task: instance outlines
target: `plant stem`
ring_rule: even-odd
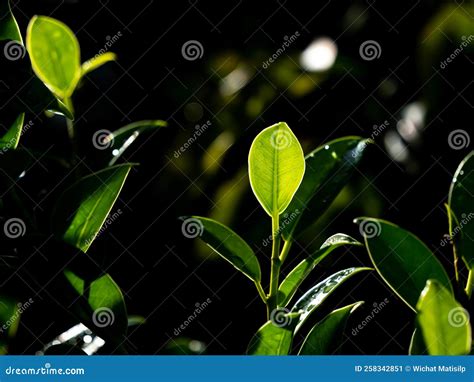
[[[66,117],[66,122],[68,135],[72,143],[75,139],[75,134],[73,121],[71,119],[67,118]]]
[[[472,295],[472,291],[474,286],[474,271],[472,270],[470,270],[468,274],[468,278],[465,291],[467,295],[469,298],[470,299]]]
[[[272,250],[271,263],[270,284],[270,288],[268,297],[267,302],[267,314],[269,315],[273,310],[277,308],[278,304],[278,287],[279,277],[281,262],[279,254],[280,248],[279,216],[277,212],[272,218]]]
[[[284,244],[281,252],[280,257],[281,264],[283,264],[285,261],[288,255],[290,250],[293,243],[293,239],[291,236]]]
[[[267,304],[267,297],[260,282],[259,281],[255,281],[255,283],[257,290],[259,294],[259,295],[265,304]]]

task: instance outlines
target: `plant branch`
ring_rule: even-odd
[[[278,286],[280,269],[281,263],[279,255],[280,249],[280,243],[279,220],[279,215],[277,212],[272,218],[272,250],[271,263],[270,284],[270,288],[268,298],[267,307],[269,312],[273,311],[278,305]]]
[[[259,295],[264,303],[267,304],[267,297],[265,291],[264,291],[262,286],[260,282],[258,281],[254,281],[255,285],[259,294]]]
[[[472,295],[472,291],[474,286],[474,271],[472,270],[470,270],[468,274],[468,278],[465,290],[466,293],[469,298],[470,299]]]

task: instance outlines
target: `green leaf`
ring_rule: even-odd
[[[249,154],[249,172],[250,182],[253,192],[264,209],[272,218],[284,212],[291,201],[301,182],[305,171],[305,163],[302,149],[296,137],[285,122],[280,122],[265,129],[257,135],[251,146]]]
[[[417,317],[417,321],[422,333],[424,341],[430,355],[467,355],[471,350],[471,327],[469,318],[469,314],[453,297],[451,291],[447,290],[443,285],[436,280],[428,280],[424,289],[416,306],[418,312]]]
[[[183,218],[182,231],[186,237],[195,237],[199,236],[202,240],[218,254],[233,265],[233,266],[255,282],[260,282],[261,278],[261,269],[257,258],[251,247],[238,235],[229,228],[211,219],[197,216]]]
[[[338,349],[341,344],[345,327],[348,319],[351,313],[365,302],[361,301],[335,310],[328,314],[324,319],[317,323],[309,333],[300,349],[299,354],[302,355],[325,355],[334,354]]]
[[[345,245],[363,245],[351,237],[344,234],[335,234],[326,240],[323,244],[320,249],[297,265],[287,276],[280,285],[278,301],[281,306],[285,306],[289,303],[301,284],[316,266],[325,258],[338,247]]]
[[[358,268],[348,268],[335,273],[311,288],[297,301],[291,310],[292,313],[301,313],[295,327],[295,333],[299,330],[306,320],[336,289],[346,281],[355,275],[361,272],[371,270],[371,268],[360,267]]]
[[[23,45],[23,41],[20,30],[11,10],[10,3],[8,0],[0,0],[0,40],[14,40],[19,42]]]
[[[445,270],[437,258],[423,242],[411,233],[389,222],[383,220],[363,217],[355,220],[359,225],[360,231],[364,236],[369,255],[378,273],[390,287],[408,306],[414,310],[420,294],[424,288],[428,279],[436,279],[447,289],[452,293],[452,288],[450,280]]]
[[[247,354],[254,355],[288,355],[291,349],[293,338],[294,322],[297,321],[282,310],[278,314],[282,319],[275,322],[271,320],[267,321],[257,332],[252,338],[247,350]]]
[[[113,158],[110,160],[109,165],[114,165],[127,148],[142,134],[153,129],[157,129],[167,126],[167,122],[160,120],[144,120],[131,123],[109,134],[103,141],[104,144],[109,144],[113,150],[112,152]]]
[[[454,213],[455,217],[456,226],[452,227],[450,234],[454,241],[456,249],[457,255],[464,260],[467,266],[470,270],[474,270],[474,152],[471,152],[460,164],[456,171],[450,187],[449,196],[449,204],[450,210]]]
[[[18,145],[22,131],[24,121],[25,113],[21,113],[15,120],[12,125],[9,129],[0,140],[0,150],[16,149]]]
[[[370,141],[359,137],[345,137],[330,142],[317,148],[306,156],[306,170],[300,186],[287,210],[288,213],[295,213],[296,218],[291,220],[282,230],[283,237],[288,240],[299,226],[298,234],[300,234],[320,217],[324,213],[347,183],[361,159]]]
[[[123,295],[120,289],[110,276],[109,274],[105,274],[98,278],[90,282],[81,278],[68,269],[64,273],[67,279],[79,295],[85,298],[90,308],[87,312],[81,310],[79,313],[80,318],[86,320],[86,324],[90,329],[99,333],[110,333],[110,336],[119,336],[126,333],[128,324],[127,312]],[[116,340],[121,341],[117,337]]]
[[[131,164],[125,164],[108,168],[84,177],[64,192],[60,197],[53,213],[53,224],[54,232],[66,242],[86,252],[92,243],[111,210],[120,192],[130,170],[132,166]]]
[[[106,52],[106,53],[98,55],[84,62],[81,67],[81,72],[82,70],[81,76],[83,76],[95,70],[105,64],[111,61],[115,61],[117,58],[116,54],[111,52]]]
[[[410,342],[409,351],[409,355],[424,355],[428,354],[427,351],[420,328],[417,327],[414,331]]]
[[[33,69],[38,77],[47,85],[56,96],[63,100],[69,98],[72,94],[81,76],[80,53],[79,43],[71,30],[63,23],[55,19],[44,16],[35,16],[31,20],[28,26],[26,44],[30,56]]]

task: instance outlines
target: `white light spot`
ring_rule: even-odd
[[[308,71],[323,71],[329,69],[334,63],[336,59],[338,50],[337,46],[333,40],[327,37],[322,37],[313,41],[302,53],[300,58],[300,62],[303,68]]]

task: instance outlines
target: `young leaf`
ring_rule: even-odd
[[[104,143],[111,143],[112,152],[113,158],[110,160],[109,165],[114,165],[127,148],[138,138],[138,136],[150,130],[168,126],[166,122],[161,120],[144,120],[131,123],[111,133],[105,138]]]
[[[20,44],[23,44],[23,40],[17,23],[12,13],[9,0],[0,0],[0,40],[12,40],[20,42]]]
[[[107,273],[91,282],[85,280],[78,276],[70,270],[66,270],[64,274],[77,293],[81,296],[85,298],[90,308],[86,313],[82,310],[77,312],[80,318],[86,321],[86,325],[93,331],[110,333],[109,337],[112,337],[119,341],[121,340],[117,337],[126,333],[128,322],[127,312],[123,295],[120,289],[111,277]]]
[[[369,255],[377,271],[394,292],[414,311],[420,294],[425,286],[428,279],[436,279],[447,289],[452,293],[452,287],[449,277],[440,262],[425,244],[413,234],[393,224],[383,220],[370,218],[359,218],[354,221],[359,224],[360,230],[364,236]]]
[[[460,164],[456,171],[450,187],[449,196],[449,206],[456,218],[452,220],[456,222],[456,226],[452,228],[450,234],[453,238],[458,256],[462,258],[470,270],[474,270],[474,197],[473,193],[474,187],[474,152],[471,152]]]
[[[338,349],[342,341],[344,329],[345,329],[347,321],[351,313],[365,302],[361,301],[335,310],[328,314],[324,319],[317,323],[309,333],[299,351],[299,355],[325,355],[334,354]]]
[[[295,327],[295,333],[299,330],[306,320],[326,299],[330,295],[341,285],[346,281],[355,275],[363,271],[371,270],[371,268],[358,267],[360,268],[350,268],[342,270],[330,276],[307,291],[295,304],[291,310],[294,313],[300,313],[298,321]]]
[[[81,67],[81,76],[83,76],[95,70],[108,62],[113,61],[115,61],[117,58],[116,54],[111,52],[106,52],[106,53],[96,56],[84,62]]]
[[[34,16],[28,25],[26,42],[33,69],[38,77],[46,84],[57,97],[63,100],[71,96],[81,76],[80,54],[80,50],[78,42],[74,34],[66,25],[59,21],[49,17],[43,16]]]
[[[233,265],[238,270],[255,282],[261,282],[261,269],[257,258],[251,247],[238,235],[229,228],[211,219],[197,216],[183,218],[182,230],[184,234],[194,226],[196,230],[196,235],[192,235],[195,237],[199,235],[202,240],[218,254]]]
[[[297,212],[296,218],[291,220],[282,230],[282,236],[287,240],[292,236],[298,226],[298,234],[302,232],[319,218],[326,210],[348,182],[353,173],[355,168],[360,161],[370,141],[359,137],[345,137],[330,142],[317,148],[306,156],[306,170],[301,184],[287,209],[289,213]]]
[[[131,164],[125,164],[108,168],[84,177],[64,192],[59,199],[57,204],[53,212],[53,225],[54,231],[58,237],[62,237],[66,242],[86,252],[92,243],[107,217],[113,206],[120,192],[128,174],[132,166]]]
[[[22,131],[23,127],[25,113],[21,113],[15,120],[12,125],[9,129],[0,140],[0,150],[16,149],[17,148]]]
[[[326,240],[323,244],[320,249],[297,265],[287,276],[280,285],[279,290],[279,296],[278,301],[281,306],[285,306],[289,303],[301,284],[316,266],[318,264],[332,252],[337,248],[343,245],[363,245],[351,237],[344,234],[335,234]]]
[[[273,320],[267,321],[257,332],[252,338],[247,349],[247,354],[252,355],[288,355],[291,350],[291,347],[293,339],[293,332],[295,323],[297,322],[296,317],[287,314],[284,309],[275,313],[278,317]]]
[[[422,333],[429,355],[467,355],[471,350],[471,327],[469,317],[469,313],[453,298],[452,293],[436,280],[428,280],[424,289],[416,306],[418,312],[417,317],[417,321]]]
[[[249,172],[250,182],[253,192],[264,209],[272,218],[284,212],[291,201],[301,182],[305,171],[305,163],[302,149],[296,137],[285,122],[280,122],[265,129],[257,135],[251,146],[249,154]]]

